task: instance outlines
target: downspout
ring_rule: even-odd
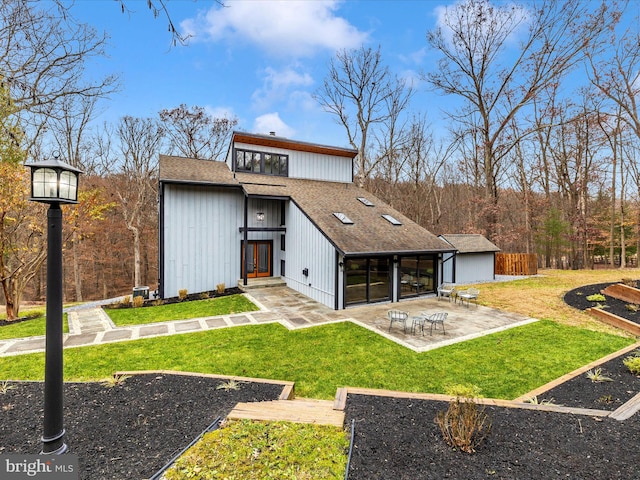
[[[335,249],[335,259],[336,257],[335,266],[336,270],[335,277],[335,286],[334,291],[335,295],[334,306],[334,310],[339,310],[339,294],[340,288],[339,290],[340,284],[339,280],[340,270],[340,257],[339,252]]]

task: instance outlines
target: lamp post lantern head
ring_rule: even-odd
[[[56,204],[64,203],[71,204],[77,203],[78,187],[78,179],[82,171],[57,159],[24,164],[31,169],[31,195],[30,200],[43,203]]]

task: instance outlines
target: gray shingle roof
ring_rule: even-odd
[[[345,255],[363,254],[421,253],[453,250],[448,244],[368,192],[350,183],[339,183],[246,173],[232,173],[224,162],[188,159],[162,155],[160,159],[160,181],[165,182],[224,185],[241,188],[250,196],[287,198],[297,205],[329,240]],[[337,212],[344,213],[352,220],[354,224],[344,224],[332,214]],[[393,225],[382,217],[385,213],[400,221],[402,225]],[[366,197],[375,206],[366,206],[357,197]]]
[[[494,252],[500,251],[500,249],[481,234],[444,234],[439,236],[444,239],[456,248],[461,253],[471,253]]]

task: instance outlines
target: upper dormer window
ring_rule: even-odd
[[[264,152],[252,151],[240,149],[235,149],[235,164],[234,168],[236,172],[244,172],[257,173],[269,175],[288,176],[288,155],[279,154]]]

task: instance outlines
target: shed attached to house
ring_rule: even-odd
[[[456,249],[456,253],[444,253],[443,258],[443,281],[453,283],[469,283],[495,280],[495,253],[501,250],[481,234],[446,234],[439,237]]]

